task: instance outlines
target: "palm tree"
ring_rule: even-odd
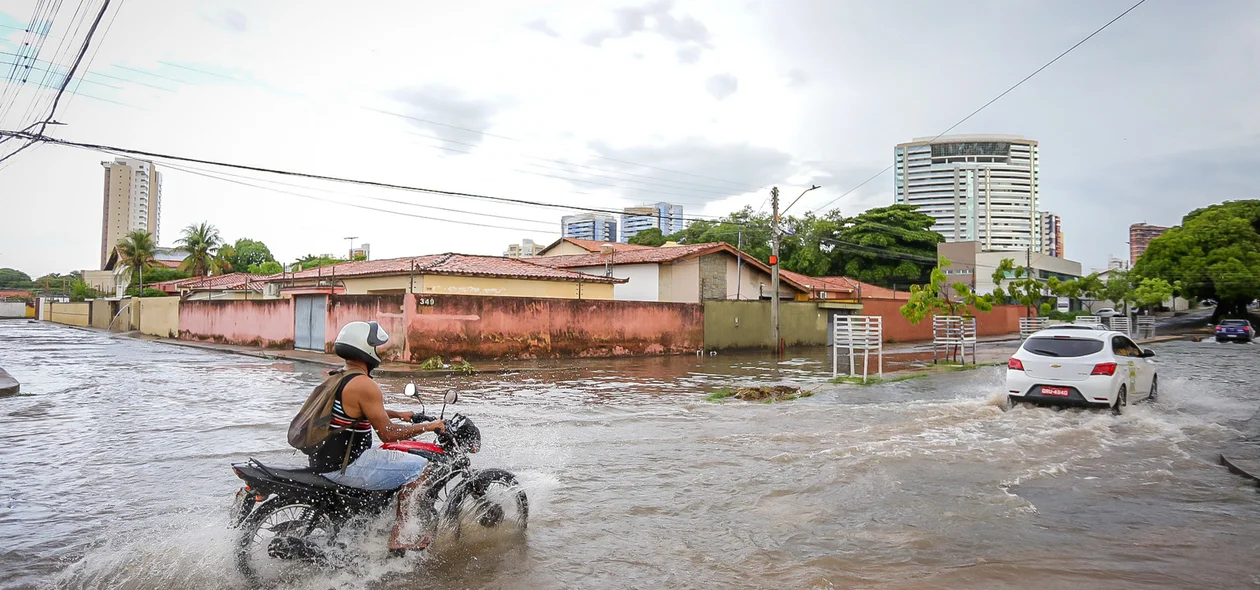
[[[205,276],[213,272],[218,272],[220,268],[215,256],[218,249],[223,243],[218,231],[214,226],[206,222],[199,224],[190,225],[183,230],[182,237],[175,243],[183,250],[189,254],[180,265],[180,270],[191,273],[195,276]]]
[[[126,235],[117,245],[121,263],[131,269],[132,279],[137,280],[140,289],[138,293],[143,294],[143,270],[153,268],[155,246],[151,234],[146,231],[133,231]]]

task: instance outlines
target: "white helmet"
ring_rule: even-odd
[[[375,320],[367,322],[357,321],[346,325],[341,329],[334,345],[334,353],[344,359],[364,362],[370,371],[378,367],[382,362],[375,348],[388,342],[389,336]]]

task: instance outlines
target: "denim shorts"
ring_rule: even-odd
[[[374,447],[367,450],[354,461],[347,466],[344,475],[340,470],[322,474],[326,478],[342,485],[367,490],[390,490],[399,488],[420,478],[428,462],[426,458],[401,451],[393,450],[385,450],[379,447]]]

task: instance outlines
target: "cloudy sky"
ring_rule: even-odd
[[[200,158],[564,205],[612,208],[664,200],[683,204],[689,216],[719,216],[745,205],[761,206],[772,184],[793,196],[812,181],[821,184],[792,213],[823,206],[889,164],[895,143],[939,133],[1131,5],[1133,0],[895,2],[821,0],[372,2],[272,1],[114,0],[93,43],[89,72],[58,109],[55,137]],[[954,131],[1017,134],[1041,141],[1042,207],[1063,215],[1067,257],[1101,267],[1109,254],[1125,255],[1129,223],[1175,224],[1189,209],[1224,200],[1257,196],[1248,181],[1260,163],[1260,2],[1151,0]],[[452,251],[495,254],[523,238],[551,242],[565,210],[327,183],[191,165],[164,166],[161,241],[166,246],[190,223],[210,221],[228,238],[262,239],[284,261],[310,253],[344,253],[349,235],[371,243],[374,258]],[[99,262],[103,153],[43,144],[0,165],[0,264],[36,274],[92,268]],[[40,56],[61,71],[88,25],[74,17],[94,14],[103,0],[61,3]],[[42,71],[5,94],[0,129],[21,129],[47,110],[53,91],[38,88]],[[8,0],[0,8],[0,64],[11,64],[37,1]],[[892,202],[892,176],[887,173],[835,203],[846,215]]]

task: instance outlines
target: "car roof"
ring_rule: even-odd
[[[1106,340],[1112,336],[1121,334],[1099,326],[1083,325],[1071,325],[1076,327],[1066,328],[1055,326],[1030,334],[1029,339],[1034,338],[1073,338],[1097,340]]]
[[[1109,328],[1102,324],[1095,324],[1091,323],[1079,324],[1074,323],[1072,324],[1059,324],[1046,327],[1045,330],[1075,330],[1098,331],[1109,331]]]

